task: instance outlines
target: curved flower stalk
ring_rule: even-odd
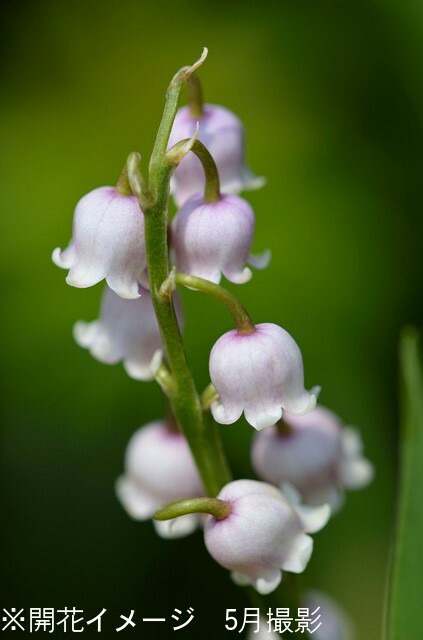
[[[225,195],[221,193],[219,174],[214,160],[205,146],[197,140],[198,129],[192,138],[180,141],[167,152],[168,163],[177,168],[192,150],[201,163],[205,176],[204,194],[197,194],[188,199],[178,212],[172,224],[172,238],[177,270],[219,284],[222,274],[229,280],[237,284],[246,283],[252,276],[251,270],[246,265],[247,261],[257,268],[265,268],[270,260],[270,251],[265,252],[260,256],[250,255],[255,225],[254,213],[250,205],[240,197],[233,195]]]
[[[318,391],[317,386],[309,392],[304,389],[304,378],[302,357],[299,347],[290,335],[283,328],[271,323],[257,324],[251,332],[242,334],[235,330],[229,331],[219,338],[211,351],[209,363],[210,378],[220,398],[210,405],[214,419],[221,424],[231,424],[238,420],[243,412],[247,421],[257,430],[274,424],[281,418],[283,410],[295,414],[306,414],[315,407]]]
[[[252,446],[251,454],[253,467],[260,479],[281,487],[284,483],[289,482],[299,491],[304,502],[315,505],[329,503],[334,511],[339,509],[343,501],[344,489],[360,489],[369,484],[373,476],[373,466],[362,454],[363,447],[359,433],[348,427],[344,427],[336,415],[324,407],[318,406],[307,415],[297,416],[285,413],[282,425],[271,426],[255,436]]]
[[[129,441],[125,456],[125,473],[116,481],[116,491],[119,499],[130,516],[136,520],[148,520],[164,502],[204,494],[204,490],[189,447],[183,435],[171,429],[166,421],[157,421],[148,424],[137,430]],[[201,517],[196,514],[188,514],[173,521],[159,522],[154,520],[154,526],[161,537],[179,537],[190,534],[201,522]]]
[[[317,610],[316,619],[320,614],[320,617],[316,624],[309,626],[313,629],[312,636],[315,640],[355,640],[355,635],[352,624],[348,615],[340,605],[328,595],[318,591],[313,590],[305,593],[302,599],[301,606],[308,609],[312,613]],[[247,636],[247,640],[279,640],[281,634],[268,629],[272,627],[263,616],[260,620],[258,633],[254,628],[249,631]],[[290,628],[295,628],[295,624]]]
[[[264,178],[254,176],[245,163],[244,132],[243,125],[237,116],[227,109],[216,105],[206,104],[201,106],[201,113],[193,114],[190,107],[182,107],[177,112],[168,144],[169,148],[184,138],[191,138],[194,134],[198,121],[199,125],[199,140],[208,148],[216,163],[219,173],[222,192],[226,194],[235,194],[247,189],[258,189],[265,184]],[[193,195],[204,191],[205,183],[204,173],[199,160],[193,155],[189,153],[181,162],[173,174],[170,187],[176,203],[179,207]]]
[[[124,300],[106,286],[102,299],[99,319],[92,322],[79,321],[74,326],[74,338],[81,347],[88,349],[93,357],[105,364],[115,364],[122,361],[125,369],[129,376],[135,379],[145,381],[154,379],[154,373],[151,364],[154,355],[163,348],[159,329],[150,294],[145,290],[141,290],[142,295],[134,300]],[[182,319],[182,313],[178,298],[174,299],[180,326]]]
[[[81,288],[90,287],[105,279],[110,288],[123,298],[131,299],[140,297],[140,286],[148,288],[147,261],[144,239],[144,217],[136,197],[119,192],[116,188],[107,186],[98,188],[85,195],[77,204],[74,215],[73,236],[70,245],[63,251],[57,247],[51,257],[56,265],[69,271],[66,281],[69,285]]]
[[[271,485],[251,480],[237,480],[223,487],[217,498],[230,505],[229,515],[221,520],[210,515],[206,522],[204,532],[206,547],[214,559],[225,568],[229,569],[235,582],[241,585],[252,585],[261,594],[270,593],[277,587],[282,578],[281,570],[296,573],[303,572],[312,554],[313,540],[308,534],[317,532],[325,525],[330,516],[330,509],[328,505],[315,508],[304,508],[294,499],[291,503],[286,495]]]
[[[260,257],[250,255],[255,225],[254,211],[247,201],[235,195],[221,195],[218,200],[207,203],[201,195],[196,195],[188,199],[178,212],[172,223],[172,238],[177,270],[209,280],[219,284],[222,274],[230,281],[236,284],[242,284],[251,280],[252,272],[246,265],[249,261],[256,268],[266,268],[270,258],[270,253],[266,252]]]

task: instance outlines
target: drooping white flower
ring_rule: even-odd
[[[74,336],[77,343],[82,347],[88,349],[93,357],[106,364],[113,364],[122,361],[125,369],[129,376],[138,380],[153,380],[153,374],[151,362],[157,351],[162,349],[161,337],[150,294],[147,290],[142,290],[142,294],[139,298],[132,300],[126,300],[115,294],[110,288],[106,286],[102,300],[99,319],[92,322],[79,321],[74,326]],[[178,297],[174,296],[175,306],[179,321],[181,319],[181,312]]]
[[[129,441],[125,455],[124,474],[118,478],[116,485],[117,496],[130,516],[137,520],[149,520],[155,511],[169,501],[202,496],[205,492],[185,437],[181,433],[172,431],[165,421],[156,421],[139,428]],[[153,520],[156,531],[163,537],[179,537],[190,534],[201,522],[201,517],[197,514],[189,514],[171,521],[160,522]]]
[[[267,266],[270,257],[268,251],[259,258],[250,255],[255,225],[254,212],[248,202],[236,195],[222,195],[220,200],[215,202],[205,202],[202,195],[197,195],[190,198],[179,210],[172,223],[172,237],[176,263],[178,271],[219,283],[222,273],[229,281],[239,284],[247,282],[252,276],[251,270],[245,265],[248,261],[254,266],[261,268]]]
[[[177,112],[169,141],[169,148],[181,140],[187,138],[191,138],[195,134],[197,123],[199,123],[199,133],[198,138],[207,148],[215,160],[219,174],[222,193],[231,194],[238,193],[245,189],[257,189],[264,185],[264,179],[254,176],[245,164],[244,133],[243,125],[237,116],[225,108],[217,105],[205,104],[204,113],[200,118],[191,116],[189,107],[182,107]],[[178,206],[182,205],[190,196],[203,192],[205,184],[204,172],[200,161],[193,153],[189,153],[182,160],[172,176],[171,191]]]
[[[344,426],[336,415],[324,407],[319,406],[306,415],[298,416],[284,413],[284,428],[280,429],[276,426],[270,426],[254,437],[251,453],[253,467],[259,478],[281,487],[287,482],[293,485],[300,493],[304,502],[311,504],[329,503],[334,511],[342,505],[344,489],[360,489],[367,485],[373,477],[373,465],[361,455],[363,447],[360,436],[356,430]]]
[[[309,610],[309,628],[311,629],[312,637],[316,640],[354,640],[355,636],[353,630],[353,626],[347,614],[339,604],[326,594],[313,590],[305,593],[302,599],[301,608]],[[251,626],[247,636],[247,640],[278,640],[280,637],[280,633],[269,629],[273,628],[271,623],[262,616],[259,621],[259,631],[255,632],[255,627]],[[298,623],[292,622],[290,629],[294,630],[298,627]],[[311,615],[317,611],[314,617]],[[294,611],[292,615],[294,618]]]
[[[77,204],[74,215],[72,240],[68,248],[63,251],[56,247],[51,257],[56,265],[69,271],[66,281],[73,286],[83,288],[92,286],[105,279],[110,288],[123,298],[133,299],[139,297],[139,285],[148,288],[147,263],[144,239],[144,217],[136,197],[121,194],[112,187],[100,187],[86,194]]]
[[[205,543],[209,552],[218,563],[232,572],[232,577],[237,584],[243,585],[252,584],[259,593],[268,594],[277,587],[282,578],[281,570],[296,573],[303,572],[312,554],[313,540],[308,534],[316,532],[324,526],[330,517],[330,509],[328,505],[312,508],[302,507],[296,500],[290,501],[286,495],[271,485],[251,480],[239,480],[228,483],[219,493],[218,498],[229,503],[230,511],[226,518],[218,520],[212,516],[207,517],[204,531]]]
[[[300,349],[291,336],[282,328],[272,323],[256,324],[256,330],[249,334],[241,334],[234,330],[226,333],[218,339],[211,352],[209,366],[211,380],[220,398],[213,403],[211,409],[215,420],[222,424],[232,424],[244,413],[247,421],[258,430],[273,424],[279,420],[283,410],[298,414],[307,413],[315,407],[318,387],[309,392],[304,389],[303,363]]]

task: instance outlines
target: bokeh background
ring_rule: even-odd
[[[246,124],[249,162],[255,172],[268,178],[267,188],[247,196],[257,212],[256,250],[272,248],[272,266],[237,291],[256,320],[278,322],[293,334],[303,350],[307,385],[322,384],[321,402],[361,429],[367,453],[376,465],[376,478],[371,488],[349,496],[344,510],[316,539],[315,552],[303,582],[333,594],[354,618],[360,640],[380,639],[385,578],[392,520],[398,432],[397,338],[404,323],[422,324],[421,231],[423,13],[418,3],[380,0],[269,2],[86,0],[9,3],[3,7],[1,103],[2,323],[4,427],[2,433],[2,607],[80,607],[89,619],[106,607],[103,635],[113,637],[121,615],[135,608],[139,616],[170,616],[174,607],[195,609],[196,619],[183,633],[191,637],[218,638],[224,635],[225,608],[249,606],[242,593],[204,551],[200,533],[182,541],[159,541],[150,523],[132,523],[115,498],[113,484],[121,469],[127,439],[138,426],[162,415],[163,403],[158,387],[129,380],[121,366],[103,367],[72,342],[71,327],[77,319],[95,319],[102,287],[79,291],[66,286],[63,273],[51,264],[51,250],[68,242],[73,209],[79,197],[99,185],[114,183],[129,151],[138,149],[147,160],[160,118],[166,85],[177,69],[196,60],[204,44],[211,50],[201,73],[206,99],[233,109]],[[203,295],[185,293],[186,347],[200,387],[207,383],[207,357],[212,344],[231,324],[226,311]],[[248,452],[252,429],[243,423],[221,429],[236,477],[251,475]],[[169,625],[141,626],[127,634],[156,638],[172,637]]]

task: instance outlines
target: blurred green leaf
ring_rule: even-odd
[[[419,354],[419,335],[415,329],[409,328],[403,331],[400,346],[400,360],[402,379],[402,412],[399,493],[396,532],[394,546],[386,630],[386,640],[418,640],[423,638],[423,620],[421,598],[421,582],[423,574],[423,556],[422,552],[423,532],[422,488],[423,484],[423,377]]]

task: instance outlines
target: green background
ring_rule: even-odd
[[[398,422],[396,345],[401,325],[410,321],[421,325],[421,222],[423,14],[417,2],[363,1],[196,2],[84,1],[9,3],[3,10],[1,103],[2,323],[4,426],[2,433],[2,607],[79,607],[89,619],[106,607],[103,636],[114,638],[120,615],[136,609],[138,616],[170,616],[174,608],[195,607],[195,621],[181,633],[191,637],[217,638],[224,634],[225,609],[248,606],[241,593],[204,551],[201,534],[179,541],[158,540],[150,523],[131,522],[112,492],[127,441],[137,427],[162,415],[163,405],[158,387],[129,380],[120,365],[105,368],[73,343],[71,329],[74,320],[95,318],[102,286],[80,291],[65,285],[64,276],[50,261],[51,250],[69,241],[73,208],[80,197],[97,186],[114,183],[129,151],[139,150],[147,163],[162,110],[165,89],[175,70],[199,57],[203,45],[209,46],[209,58],[200,72],[207,101],[227,106],[241,117],[246,127],[249,163],[255,172],[268,178],[266,189],[247,195],[258,217],[254,249],[272,248],[272,265],[236,291],[256,321],[277,322],[293,334],[303,351],[307,386],[322,385],[321,401],[362,431],[367,454],[376,465],[376,479],[369,489],[349,495],[345,508],[315,539],[315,551],[303,582],[335,595],[354,618],[360,640],[380,639],[385,577],[393,512]],[[228,314],[213,301],[187,291],[184,295],[187,351],[200,388],[207,383],[207,357],[213,343],[230,325]],[[221,429],[236,477],[251,475],[248,452],[252,429],[243,423]],[[164,638],[174,636],[170,625],[137,626],[132,637]]]

